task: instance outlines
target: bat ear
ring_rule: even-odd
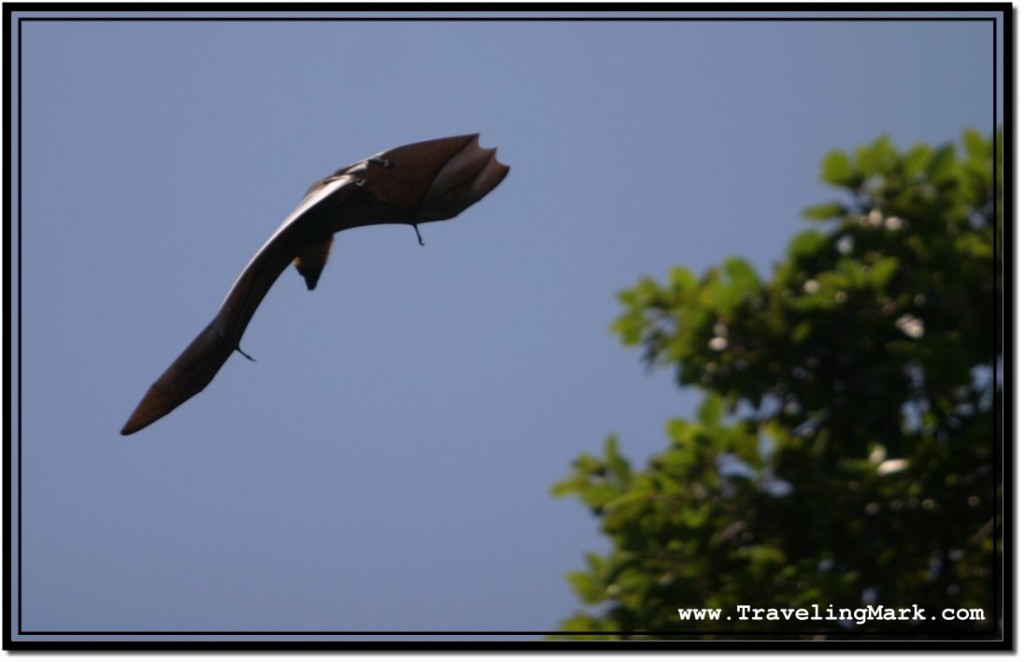
[[[310,245],[301,252],[294,260],[295,267],[305,280],[308,290],[313,290],[316,286],[323,269],[326,264],[333,241],[333,235],[325,241]]]

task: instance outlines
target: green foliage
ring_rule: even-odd
[[[835,150],[824,158],[822,179],[842,189],[842,199],[808,207],[803,214],[822,228],[797,234],[771,277],[764,281],[746,261],[733,257],[699,277],[682,267],[672,268],[664,284],[647,277],[618,295],[624,310],[612,327],[626,346],[639,346],[648,365],[675,367],[679,386],[700,388],[707,394],[694,422],[680,418],[667,422],[668,448],[637,469],[619,453],[617,438],[608,437],[601,457],[582,455],[552,493],[578,497],[599,519],[614,548],[607,556],[588,554],[586,569],[569,574],[569,581],[591,612],[578,612],[560,625],[582,637],[710,636],[749,631],[806,634],[810,631],[846,635],[867,632],[994,632],[1000,533],[997,426],[999,397],[997,300],[1001,293],[1001,265],[993,261],[1002,208],[994,190],[993,156],[1000,157],[1001,134],[993,141],[966,130],[961,154],[952,146],[917,145],[900,153],[885,136],[849,155]],[[878,621],[856,626],[827,621],[680,620],[679,608],[721,608],[735,616],[735,605],[803,609],[814,605],[852,608],[875,604],[898,608],[918,604],[935,616],[942,608],[985,608],[986,621]]]

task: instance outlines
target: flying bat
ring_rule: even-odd
[[[294,264],[309,290],[314,289],[327,260],[335,232],[375,224],[412,224],[422,245],[418,224],[454,218],[493,190],[507,175],[509,167],[497,161],[495,148],[485,149],[479,145],[477,133],[420,142],[385,151],[346,167],[313,184],[298,205],[249,262],[224,299],[215,317],[152,385],[125,424],[120,434],[131,435],[166,415],[207,386],[234,351],[241,351],[239,344],[245,330],[266,293],[289,264]]]

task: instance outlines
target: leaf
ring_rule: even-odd
[[[805,320],[796,324],[792,329],[790,333],[790,339],[793,344],[798,346],[804,344],[811,336],[813,332],[813,326],[809,321]]]
[[[709,286],[702,294],[702,300],[706,302],[709,308],[724,313],[728,313],[734,310],[759,289],[760,282],[756,273],[748,263],[740,258],[732,257],[726,259],[723,268],[728,278],[716,282],[717,287]]]
[[[810,220],[828,220],[842,217],[846,214],[847,210],[846,206],[838,202],[829,202],[806,207],[802,210],[801,215]]]
[[[725,259],[724,264],[725,271],[731,282],[745,290],[752,290],[757,289],[760,285],[760,279],[755,269],[751,266],[749,262],[739,257],[730,257]]]
[[[549,490],[550,495],[557,498],[561,498],[573,493],[578,492],[581,486],[578,480],[572,478],[557,482]]]
[[[882,290],[889,282],[899,267],[899,259],[894,257],[880,259],[868,268],[867,275],[868,281],[875,287]]]
[[[613,323],[610,328],[611,331],[619,336],[620,342],[627,347],[638,345],[642,340],[646,326],[641,312],[628,311],[619,316]]]
[[[669,273],[669,280],[673,288],[686,292],[691,291],[697,287],[698,283],[697,279],[689,269],[681,266],[674,266]]]
[[[828,243],[828,236],[816,230],[807,230],[796,235],[790,242],[788,250],[790,259],[797,259],[803,256],[809,256],[818,253],[824,245]]]
[[[582,601],[588,604],[603,602],[606,598],[606,590],[604,585],[593,574],[580,571],[573,571],[567,574],[566,578]]]
[[[666,433],[669,438],[678,442],[685,442],[690,438],[691,434],[692,424],[684,419],[676,418],[672,418],[666,424]]]
[[[786,554],[780,549],[771,545],[753,545],[742,549],[738,553],[739,556],[749,559],[752,564],[759,566],[774,566],[786,563]]]
[[[631,470],[628,461],[619,454],[617,444],[617,437],[614,435],[609,435],[606,439],[604,451],[607,464],[612,473],[622,485],[627,485],[631,477]]]
[[[932,148],[926,145],[919,144],[912,147],[904,156],[902,160],[903,168],[903,175],[908,181],[923,173],[926,165],[933,152]]]
[[[898,161],[898,156],[888,136],[882,135],[867,147],[861,147],[856,150],[856,161],[857,167],[860,171],[869,175],[888,175],[893,172]]]
[[[964,146],[968,156],[974,159],[990,161],[992,156],[991,145],[977,130],[968,128],[964,130],[963,135]]]
[[[708,427],[716,426],[721,420],[723,409],[722,398],[714,393],[708,393],[705,398],[698,411],[698,418],[699,422]]]
[[[855,171],[847,155],[843,152],[839,150],[833,150],[828,153],[824,159],[821,173],[821,177],[825,182],[839,186],[854,187],[859,185],[862,179]]]
[[[954,177],[957,165],[955,151],[952,146],[946,145],[934,152],[926,168],[927,175],[934,180],[942,180]]]

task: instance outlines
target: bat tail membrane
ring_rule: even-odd
[[[230,341],[220,330],[218,320],[207,326],[149,389],[121,430],[121,435],[129,435],[142,429],[171,412],[181,404],[205,388],[237,347],[237,342]]]
[[[482,148],[479,144],[478,136],[472,134],[468,143],[450,157],[435,174],[420,204],[417,217],[422,221],[442,220],[454,217],[480,200],[501,183],[507,174],[510,167],[499,162],[496,156],[496,148]]]

